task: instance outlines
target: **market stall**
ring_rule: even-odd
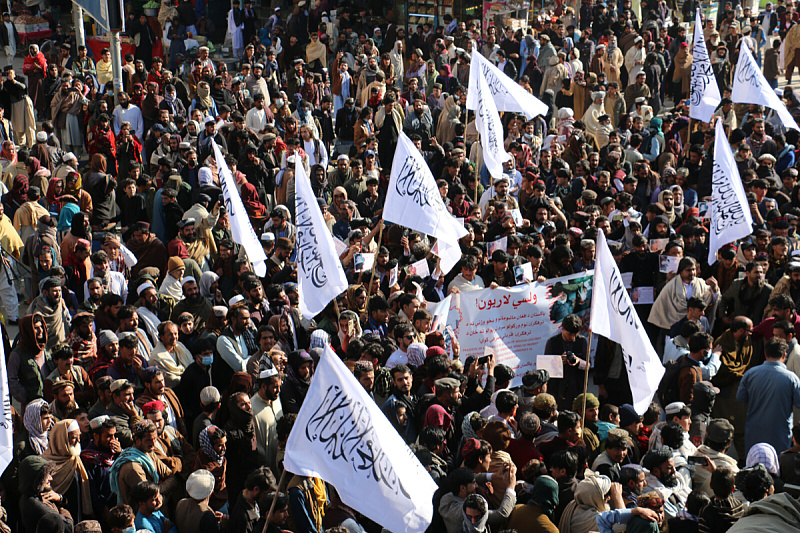
[[[20,14],[16,16],[12,16],[12,20],[21,40],[23,45],[42,39],[49,38],[52,34],[49,21],[43,17],[27,14]]]

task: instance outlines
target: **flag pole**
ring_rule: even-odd
[[[278,495],[283,484],[286,474],[287,470],[284,468],[282,472],[276,488],[275,495],[272,500],[268,514],[266,518],[264,527],[261,533],[265,533],[267,532],[271,517],[274,511]]]
[[[380,223],[379,221],[380,227],[377,242],[377,249],[374,258],[372,266],[370,279],[369,284],[367,288],[367,296],[366,300],[368,305],[371,292],[371,288],[374,280],[377,261],[377,257],[380,253],[380,248],[381,246],[383,229],[384,229],[383,219],[381,218]]]
[[[587,347],[587,355],[583,389],[582,404],[581,416],[582,428],[585,422],[586,395],[587,393],[589,372],[591,356],[591,347],[593,339],[593,331],[590,331]]]

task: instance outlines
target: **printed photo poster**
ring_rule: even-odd
[[[447,323],[452,329],[461,346],[460,358],[463,363],[470,356],[477,358],[482,356],[486,347],[491,347],[496,355],[496,361],[510,366],[515,372],[516,377],[511,382],[511,387],[521,385],[523,372],[536,368],[536,358],[545,353],[546,341],[560,331],[562,319],[571,313],[577,314],[585,324],[582,334],[587,336],[593,283],[593,270],[539,283],[530,283],[508,288],[487,289],[453,294]]]

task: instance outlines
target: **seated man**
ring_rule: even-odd
[[[183,409],[177,396],[173,390],[166,387],[164,373],[159,369],[155,367],[149,367],[143,371],[143,377],[145,389],[141,396],[136,400],[136,405],[142,408],[145,404],[156,400],[162,402],[165,407],[165,421],[167,425],[184,435],[186,434]]]

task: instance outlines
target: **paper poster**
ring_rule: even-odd
[[[514,273],[516,285],[519,285],[525,283],[530,283],[535,281],[533,274],[531,262],[527,262],[521,265],[514,266]]]
[[[342,241],[336,237],[334,235],[333,239],[336,252],[340,257],[348,248],[348,246]]]
[[[518,227],[522,227],[523,225],[523,217],[520,209],[510,209],[509,211],[516,226]]]
[[[659,255],[659,271],[662,273],[677,273],[678,266],[681,258],[671,256],[663,255]]]
[[[626,273],[622,273],[621,276],[624,286],[627,290],[632,288],[632,282],[633,272],[628,272]]]
[[[539,355],[536,360],[536,368],[547,370],[550,375],[550,378],[564,378],[563,367],[563,361],[561,355]]]
[[[668,237],[663,239],[651,239],[649,242],[649,248],[650,252],[657,253],[661,253],[666,247],[669,242]]]
[[[638,305],[654,304],[654,287],[638,287],[633,289],[630,293],[632,302]]]
[[[373,265],[375,261],[375,253],[359,253],[354,255],[354,271],[357,273],[368,271],[371,271]]]
[[[397,284],[398,280],[399,272],[399,265],[395,265],[389,272],[389,276],[388,285],[390,287],[392,287]]]
[[[427,260],[424,258],[412,264],[408,268],[408,275],[420,275],[423,279],[429,276],[430,272]]]
[[[488,243],[487,244],[487,254],[490,259],[495,250],[500,250],[507,251],[507,237],[503,237],[499,239]]]

